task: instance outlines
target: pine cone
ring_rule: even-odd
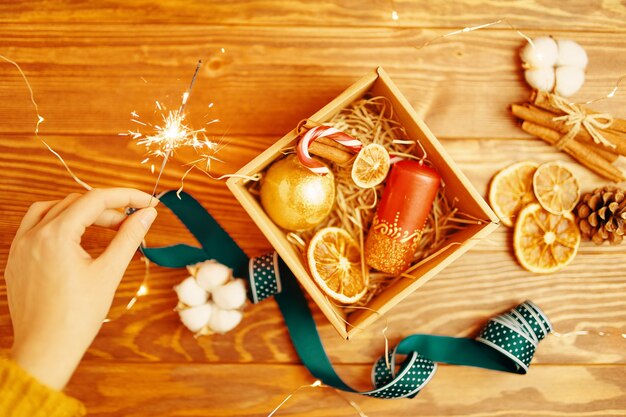
[[[584,195],[574,211],[578,217],[578,224],[584,239],[591,240],[599,246],[605,241],[609,241],[613,245],[621,243],[626,233],[626,202],[625,191],[614,187],[607,186],[607,187],[598,188],[591,192]]]

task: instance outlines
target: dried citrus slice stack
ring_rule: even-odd
[[[572,172],[558,162],[545,163],[538,167],[533,176],[533,187],[535,196],[543,208],[549,212],[555,214],[561,214],[573,210],[577,203],[580,196],[580,187],[577,179]]]
[[[540,205],[535,203],[527,206],[519,213],[514,232],[514,248],[516,257],[522,266],[532,272],[539,273],[547,273],[560,270],[571,262],[575,256],[580,244],[581,236],[574,217],[570,211],[559,215],[553,214],[543,209]]]
[[[512,165],[497,173],[492,180],[489,192],[489,201],[494,211],[505,225],[511,227],[513,226],[515,218],[520,210],[528,204],[536,201],[532,188],[533,186],[533,177],[538,165],[529,161],[524,161]]]
[[[344,228],[328,227],[317,232],[311,240],[307,252],[307,258],[310,271],[314,279],[321,289],[330,297],[344,304],[351,304],[359,300],[366,293],[368,282],[368,275],[361,272],[361,252],[357,243]]]
[[[352,179],[356,185],[362,188],[371,188],[383,182],[387,176],[390,166],[390,158],[388,153],[384,146],[377,144],[369,144],[360,150],[353,164],[351,175]]]

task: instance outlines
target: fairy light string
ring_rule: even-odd
[[[43,123],[45,119],[44,119],[39,112],[39,108],[37,102],[35,101],[34,94],[32,87],[27,77],[23,71],[19,64],[3,55],[0,55],[0,59],[1,59],[8,63],[12,65],[16,68],[23,79],[29,92],[31,103],[33,104],[37,118],[35,129],[35,136],[37,136],[39,131],[39,127],[41,123]]]
[[[494,21],[474,26],[469,26],[440,35],[426,41],[420,45],[413,46],[418,50],[422,49],[440,40],[453,36],[487,28],[498,25],[503,23],[507,25],[521,37],[529,43],[533,49],[536,49],[535,45],[531,38],[519,30],[513,25],[505,18]]]
[[[38,136],[40,126],[45,120],[41,115],[30,84],[25,74],[16,62],[0,54],[2,60],[16,67],[23,79],[30,93],[30,99],[35,109],[36,115],[35,135],[62,164],[74,181],[82,187],[88,190],[92,187],[77,177],[59,154],[52,149],[45,141]],[[205,129],[194,131],[186,131],[186,125],[183,124],[185,117],[183,112],[201,64],[199,61],[189,87],[183,96],[182,103],[178,111],[170,112],[172,119],[168,121],[164,119],[165,127],[164,135],[172,134],[173,130],[167,130],[174,126],[182,129],[185,135],[189,134],[197,140],[198,136],[193,136],[200,133]],[[435,37],[414,48],[418,51],[440,40],[453,36],[487,28],[503,23],[507,25],[534,47],[532,40],[522,32],[516,28],[506,19],[500,19],[496,21],[475,26],[470,26]],[[603,96],[584,102],[584,105],[615,97],[626,75],[619,78],[610,92]],[[168,148],[162,156],[163,160],[152,194],[154,196],[163,172],[175,148]],[[127,311],[131,309],[139,297],[149,293],[145,278],[135,296],[133,297],[126,307]],[[309,387],[313,388],[324,387],[321,382],[317,381],[312,384],[300,387],[290,394],[268,417],[273,416],[279,408],[297,392],[302,389]],[[393,9],[391,15],[392,20],[396,21],[400,18],[395,8],[395,3],[391,1]],[[560,336],[589,334],[588,330],[562,334],[556,334]],[[349,402],[361,416],[365,416],[352,401]],[[195,166],[194,164],[185,174],[181,181],[181,191],[184,178]],[[227,178],[232,175],[225,175],[215,179]],[[604,335],[601,331],[598,335]],[[197,145],[202,142],[198,140]],[[252,181],[258,178],[251,178]],[[178,134],[182,133],[179,129]],[[626,338],[624,333],[622,337]],[[171,135],[168,139],[172,139]]]
[[[33,90],[29,80],[19,64],[13,60],[5,56],[0,54],[0,59],[12,65],[16,68],[23,80],[28,90],[30,100],[34,108],[37,120],[36,119],[35,125],[34,134],[42,143],[62,164],[73,180],[87,190],[91,190],[92,188],[89,184],[79,179],[71,170],[59,153],[52,149],[52,148],[44,139],[39,136],[39,127],[45,120],[43,116],[39,112],[39,106],[35,99]]]
[[[356,402],[347,398],[344,394],[334,388],[324,384],[319,380],[317,380],[310,384],[302,385],[294,390],[290,393],[269,413],[267,417],[272,417],[293,397],[300,391],[305,389],[316,388],[329,389],[340,398],[353,408],[359,417],[369,417],[365,413]]]

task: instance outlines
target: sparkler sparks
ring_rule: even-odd
[[[204,149],[207,145],[212,146],[212,142],[203,134],[206,130],[205,128],[194,130],[186,123],[186,114],[178,109],[162,114],[162,124],[156,125],[145,123],[136,118],[130,119],[135,123],[154,129],[154,133],[149,135],[144,135],[138,131],[129,131],[128,133],[133,139],[137,139],[137,145],[145,146],[149,156],[167,158],[177,149],[183,147],[190,147],[198,151]]]
[[[196,163],[204,162],[208,171],[211,161],[218,160],[215,155],[219,150],[218,144],[210,140],[205,133],[207,128],[194,129],[186,122],[186,114],[184,110],[189,98],[201,64],[199,60],[188,89],[182,95],[181,105],[178,109],[166,111],[165,107],[160,102],[156,101],[156,107],[161,114],[162,122],[157,125],[141,121],[137,112],[133,111],[131,121],[142,126],[152,129],[152,134],[144,134],[139,130],[130,130],[122,135],[127,135],[136,140],[137,145],[146,147],[147,156],[141,163],[146,163],[153,158],[164,158],[152,193],[154,197],[164,169],[168,161],[179,148],[191,148],[199,155],[199,159],[191,163],[193,168]],[[218,122],[218,118],[207,123],[207,125]]]

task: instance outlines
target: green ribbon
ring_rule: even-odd
[[[294,346],[300,358],[311,374],[325,384],[338,389],[377,398],[413,398],[433,376],[439,363],[469,366],[522,374],[526,373],[538,344],[552,329],[550,322],[540,308],[530,301],[524,302],[507,313],[491,318],[476,339],[417,334],[406,337],[385,357],[378,358],[372,369],[372,390],[360,392],[347,385],[336,373],[324,349],[306,299],[293,274],[276,253],[249,259],[239,247],[200,204],[187,193],[182,192],[179,199],[174,191],[169,191],[160,197],[161,202],[173,212],[200,242],[201,248],[180,244],[167,247],[153,248],[142,247],[142,251],[147,258],[161,266],[177,268],[210,259],[214,259],[232,268],[236,276],[247,277],[249,284],[249,297],[255,304],[273,295],[282,313]]]

